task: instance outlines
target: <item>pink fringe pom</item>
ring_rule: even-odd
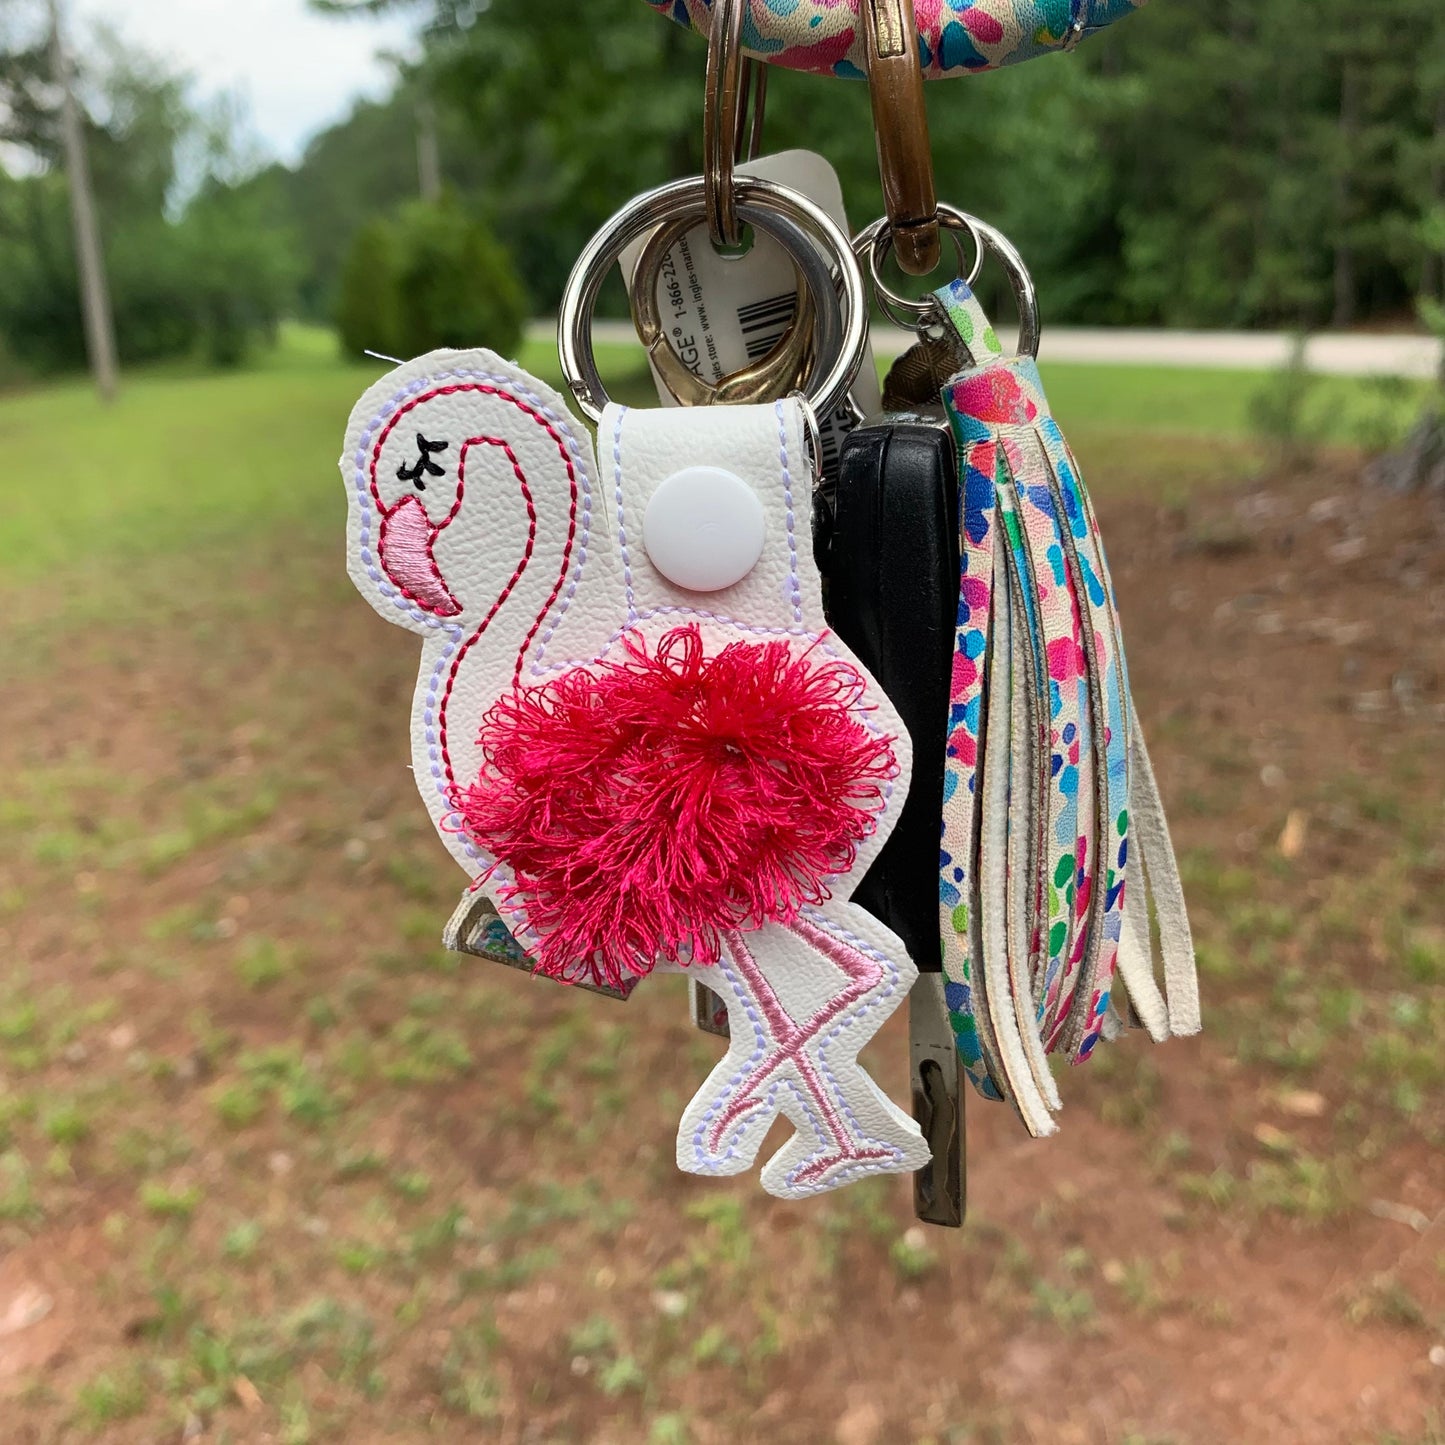
[[[734,643],[708,658],[696,623],[668,633],[650,656],[644,642],[628,639],[628,660],[570,672],[545,685],[514,691],[487,712],[479,740],[485,756],[478,781],[453,797],[466,836],[512,869],[516,881],[503,891],[504,902],[522,901],[541,940],[538,971],[557,978],[616,983],[651,972],[657,959],[710,965],[720,958],[721,932],[794,920],[802,906],[827,900],[826,880],[849,870],[883,803],[883,782],[897,774],[890,740],[872,734],[852,716],[865,684],[853,666],[795,655],[787,642]]]

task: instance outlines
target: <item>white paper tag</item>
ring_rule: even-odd
[[[784,246],[756,228],[752,248],[740,258],[717,254],[704,223],[678,241],[661,268],[658,286],[658,309],[674,351],[695,374],[712,383],[766,356],[785,334],[797,309],[796,274]],[[849,235],[841,183],[826,158],[805,150],[792,150],[738,165],[738,172],[786,185],[811,198]],[[881,409],[880,389],[870,341],[850,396],[857,412],[844,405],[820,420],[825,486],[835,482],[842,444],[861,416],[873,415]],[[634,269],[647,237],[625,249],[620,263],[630,296]],[[653,369],[660,400],[665,407],[678,403]]]

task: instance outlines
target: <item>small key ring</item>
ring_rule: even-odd
[[[937,207],[940,223],[953,239],[958,254],[960,276],[971,289],[977,281],[987,252],[992,252],[1002,262],[1013,289],[1019,315],[1019,354],[1037,358],[1041,337],[1041,325],[1036,288],[1020,252],[1004,234],[986,222],[944,202]],[[893,242],[887,217],[870,224],[854,240],[854,249],[860,258],[866,255],[877,302],[888,318],[905,329],[919,332],[938,316],[937,303],[932,295],[917,299],[904,297],[888,288],[881,278],[880,267]],[[959,237],[966,232],[971,236],[977,249],[974,264],[964,277],[964,255]]]
[[[940,243],[936,188],[925,100],[923,71],[919,62],[914,0],[861,0],[860,9],[867,48],[868,76],[880,173],[895,255],[901,268],[910,275],[925,276],[940,263]]]
[[[761,178],[746,176],[736,179],[738,216],[780,241],[808,282],[817,316],[817,358],[806,393],[816,413],[827,416],[842,402],[861,367],[866,350],[868,313],[865,283],[849,240],[827,213],[799,191]],[[559,307],[558,342],[562,372],[581,411],[596,424],[609,400],[596,364],[591,323],[603,281],[626,247],[659,226],[690,217],[695,225],[705,218],[705,181],[700,177],[674,182],[639,196],[612,217],[583,249],[569,278]]]
[[[677,401],[686,407],[770,401],[792,389],[813,358],[815,310],[808,278],[794,263],[798,304],[785,333],[762,358],[712,384],[693,372],[676,352],[665,335],[656,293],[664,260],[695,224],[690,218],[684,218],[656,230],[638,259],[633,275],[632,310],[635,328],[660,379]],[[793,227],[798,249],[809,246],[806,235]]]
[[[815,485],[823,475],[824,457],[821,427],[818,417],[807,395],[800,390],[795,389],[789,395],[789,399],[797,402],[802,412],[810,463],[812,467]]]
[[[704,160],[705,208],[712,242],[719,247],[737,247],[742,239],[738,218],[734,167],[744,130],[744,115],[747,86],[745,80],[751,73],[744,65],[742,38],[745,0],[714,0],[709,32],[704,103]]]
[[[908,330],[917,330],[934,315],[934,303],[931,296],[916,299],[905,297],[890,289],[882,279],[881,268],[883,261],[895,245],[895,236],[888,217],[884,217],[864,229],[854,240],[854,249],[860,260],[866,258],[875,296],[881,309],[890,320]],[[958,264],[958,274],[971,286],[980,274],[987,248],[976,219],[952,206],[940,202],[936,208],[937,221],[953,243]],[[966,269],[966,257],[962,238],[965,234],[972,240],[975,254],[971,269]]]

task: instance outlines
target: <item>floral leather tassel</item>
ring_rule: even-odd
[[[1200,1011],[1193,947],[1173,849],[1130,691],[1113,590],[1091,502],[1075,461],[1048,407],[1034,360],[1006,356],[987,317],[964,282],[938,291],[945,316],[975,364],[949,381],[943,395],[961,459],[961,585],[950,715],[941,862],[942,946],[946,997],[962,1060],[979,1092],[1012,1103],[1032,1135],[1051,1134],[1060,1099],[1046,1056],[1057,1051],[1080,1063],[1123,1023],[1111,1005],[1117,976],[1133,1014],[1156,1041],[1200,1030]],[[1165,985],[1157,982],[1153,934],[1157,924]]]

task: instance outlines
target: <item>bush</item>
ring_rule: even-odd
[[[344,350],[357,357],[369,350],[392,355],[402,355],[396,344],[400,336],[398,275],[400,268],[394,226],[386,220],[374,220],[362,228],[357,234],[340,275],[335,319]]]
[[[1297,333],[1292,340],[1289,360],[1283,367],[1271,373],[1249,404],[1250,419],[1255,433],[1272,446],[1277,465],[1292,468],[1309,462],[1313,452],[1313,439],[1319,430],[1309,415],[1311,403],[1318,389],[1318,377],[1307,368],[1307,337]]]
[[[440,347],[485,346],[507,355],[520,343],[528,311],[526,295],[515,265],[488,229],[449,198],[435,204],[412,203],[391,219],[373,222],[358,233],[341,278],[337,320],[344,348],[356,356],[370,350],[406,359]]]

